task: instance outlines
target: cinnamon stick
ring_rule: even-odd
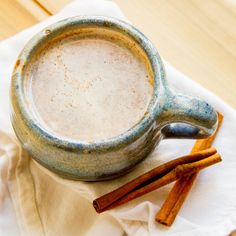
[[[195,172],[221,161],[221,159],[220,155],[216,153],[216,154],[202,160],[192,163],[188,164],[178,165],[177,167],[161,178],[158,179],[143,187],[133,191],[129,194],[128,194],[116,201],[111,205],[104,210],[108,210],[114,208],[130,201],[147,193],[157,189],[170,183],[173,182],[182,177],[190,174]]]
[[[169,226],[172,224],[175,219],[189,192],[197,176],[197,171],[196,173],[185,176],[180,178],[175,184],[164,203],[158,213],[157,213],[155,218],[157,222],[158,222],[164,225]],[[196,141],[194,146],[192,149],[191,153],[193,153],[210,147],[214,141],[223,120],[223,115],[218,112],[218,123],[217,128],[214,134],[210,137],[205,139],[201,139]]]
[[[179,171],[181,165],[184,167],[187,167],[184,165],[191,165],[187,168],[191,168],[195,165],[186,164],[187,163],[194,163],[198,165],[203,162],[196,163],[216,153],[216,149],[210,148],[200,152],[181,157],[161,165],[131,181],[117,189],[94,200],[93,205],[96,211],[100,213],[106,210],[110,209],[127,202],[135,198],[153,190],[160,187],[165,185],[181,177],[184,173]],[[189,174],[186,168],[183,170]],[[197,171],[195,168],[192,172]],[[207,167],[207,160],[205,163]],[[219,156],[217,156],[217,157],[219,161]]]

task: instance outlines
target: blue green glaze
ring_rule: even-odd
[[[24,147],[32,156],[37,161],[47,168],[65,177],[81,180],[94,181],[113,178],[122,175],[130,170],[137,164],[143,160],[157,145],[164,138],[203,138],[209,136],[214,132],[217,121],[217,116],[215,111],[210,105],[198,98],[174,93],[168,86],[162,61],[156,49],[150,41],[138,30],[134,27],[122,21],[115,19],[103,17],[74,17],[59,22],[46,28],[31,39],[20,54],[13,72],[11,87],[11,97],[12,111],[11,118],[13,127],[18,138]],[[28,100],[30,99],[27,90],[27,79],[25,75],[25,69],[36,50],[52,40],[55,36],[80,27],[92,27],[112,29],[126,35],[139,44],[149,58],[154,77],[154,90],[152,98],[146,114],[138,124],[131,128],[126,132],[113,138],[93,143],[83,142],[54,135],[47,130],[33,117]]]

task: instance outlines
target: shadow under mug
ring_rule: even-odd
[[[48,27],[33,37],[24,48],[18,58],[12,75],[11,92],[11,98],[12,110],[11,119],[14,130],[24,149],[28,151],[36,161],[52,171],[64,177],[81,180],[90,181],[95,181],[109,179],[117,177],[126,173],[150,154],[162,139],[171,138],[204,138],[211,135],[215,130],[217,122],[217,115],[213,108],[207,103],[199,98],[176,93],[169,88],[165,77],[165,73],[162,61],[156,49],[150,41],[138,30],[129,24],[119,20],[111,18],[95,16],[86,16],[84,17],[75,17],[60,21]],[[147,111],[139,123],[132,127],[124,133],[112,138],[91,143],[87,142],[82,142],[56,135],[43,127],[34,115],[30,106],[32,101],[29,95],[29,78],[26,77],[25,69],[39,49],[61,35],[67,35],[79,33],[87,29],[93,29],[94,32],[115,34],[127,39],[139,46],[143,51],[148,59],[152,71],[154,82],[153,86],[154,88],[152,97]]]

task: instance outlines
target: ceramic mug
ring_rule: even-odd
[[[60,21],[46,28],[31,39],[24,48],[18,58],[12,75],[11,92],[11,97],[12,111],[11,118],[13,127],[18,138],[22,144],[23,148],[27,150],[37,162],[56,173],[64,177],[88,181],[94,181],[114,178],[124,174],[129,171],[151,153],[152,151],[162,139],[173,138],[204,138],[210,135],[214,132],[217,121],[217,115],[213,108],[206,102],[198,98],[176,93],[170,89],[166,81],[165,72],[162,61],[156,49],[150,41],[138,30],[129,24],[119,20],[105,17],[87,17],[75,17]],[[76,33],[82,33],[81,29],[92,29],[96,34],[96,31],[119,35],[129,40],[138,45],[144,52],[149,61],[154,79],[153,90],[151,101],[145,114],[139,122],[124,133],[109,139],[92,143],[79,141],[61,137],[52,133],[43,127],[34,115],[30,106],[31,102],[29,80],[26,75],[25,69],[39,49],[60,35],[68,35]]]

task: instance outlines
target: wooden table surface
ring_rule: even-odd
[[[117,3],[131,22],[147,35],[156,46],[161,55],[173,65],[192,79],[198,82],[222,98],[236,109],[236,0],[230,0],[137,0],[116,0]],[[38,22],[59,11],[63,6],[72,0],[0,0],[0,39],[4,39]]]

